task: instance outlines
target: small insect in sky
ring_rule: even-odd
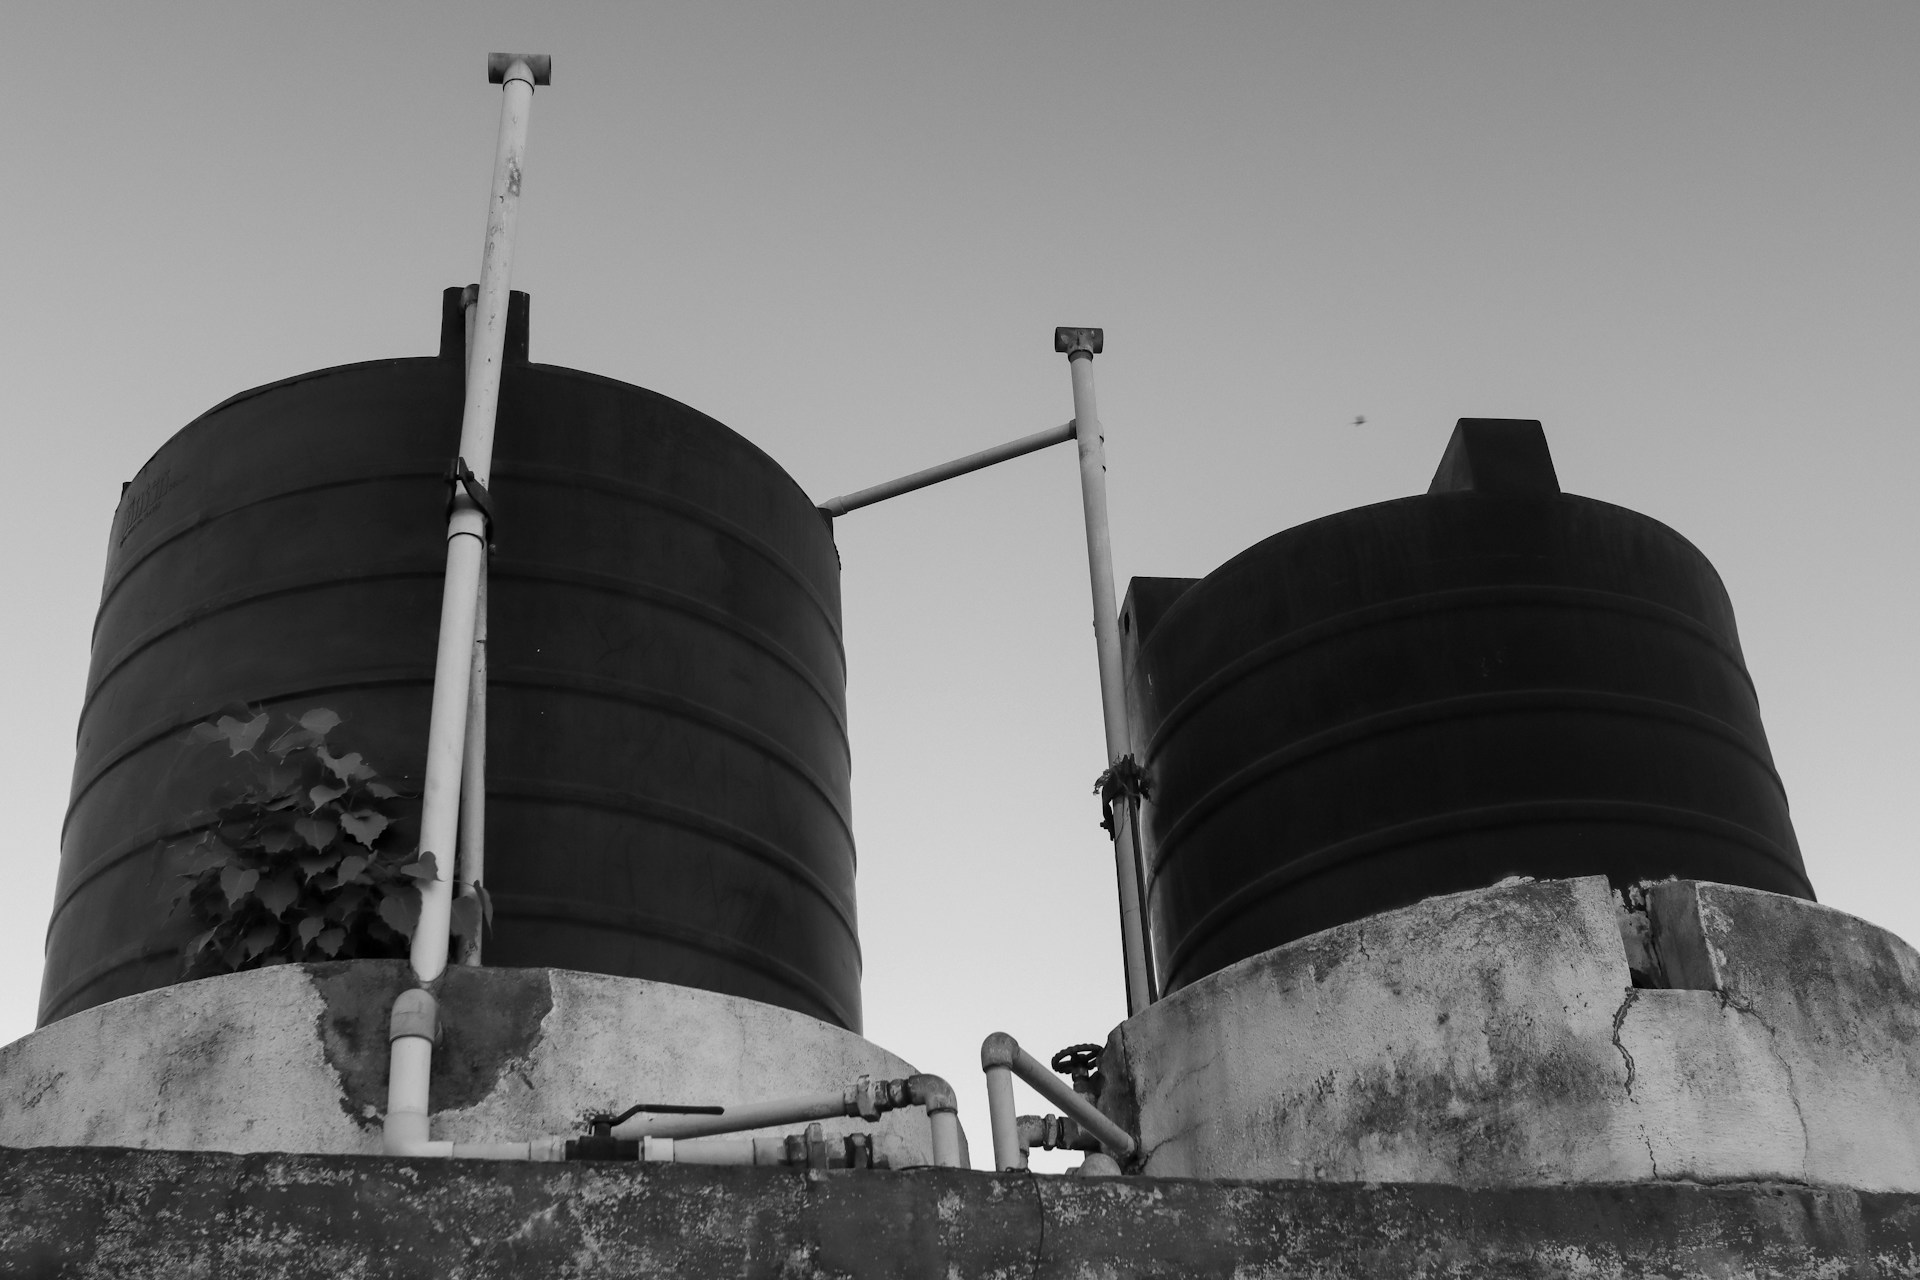
[[[1366,419],[1364,415],[1359,415],[1354,418],[1352,424],[1356,426],[1363,425],[1366,423]]]

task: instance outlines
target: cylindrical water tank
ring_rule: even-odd
[[[1774,769],[1724,587],[1707,559],[1675,531],[1636,512],[1560,492],[1538,423],[1463,419],[1430,494],[1344,512],[1271,536],[1200,580],[1136,579],[1125,614],[1136,737],[1150,795],[1142,828],[1149,869],[1149,923],[1162,990],[1173,991],[1237,960],[1328,927],[1434,895],[1487,885],[1507,876],[1609,875],[1616,885],[1678,875],[1811,898],[1781,783]]]
[[[497,911],[487,964],[553,966],[666,981],[764,1000],[858,1031],[860,1004],[837,556],[828,524],[792,479],[761,451],[716,421],[658,394],[569,369],[526,363],[525,299],[518,297],[501,397],[492,493],[497,514],[491,600],[487,883]],[[237,704],[296,714],[321,705],[345,717],[337,735],[416,796],[423,762],[443,569],[448,467],[459,436],[463,336],[457,289],[444,301],[441,355],[328,368],[240,394],[203,415],[162,447],[125,489],[113,530],[84,706],[41,1002],[41,1021],[178,980],[188,924],[168,907],[178,882],[165,843],[206,823],[226,752],[182,745],[190,727]]]

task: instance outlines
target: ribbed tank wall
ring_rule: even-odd
[[[492,489],[498,519],[490,591],[488,877],[496,911],[488,964],[555,966],[680,983],[776,1003],[857,1030],[861,1020],[837,560],[828,525],[783,469],[721,423],[644,389],[523,359],[505,368]],[[437,358],[385,361],[321,371],[238,395],[169,440],[127,488],[115,520],[84,708],[42,997],[41,1021],[178,980],[187,925],[169,910],[176,871],[164,841],[207,821],[224,753],[182,745],[189,727],[237,703],[294,713],[325,705],[344,716],[340,738],[416,794],[422,767],[444,560],[445,476],[458,436],[462,378],[456,345]]]
[[[1149,866],[1149,922],[1163,989],[1172,991],[1248,955],[1368,914],[1512,876],[1609,875],[1617,885],[1677,875],[1812,897],[1723,586],[1707,559],[1669,527],[1625,509],[1562,493],[1464,490],[1398,500],[1342,513],[1271,536],[1197,582],[1139,579],[1129,597],[1130,693],[1150,797],[1143,826]]]

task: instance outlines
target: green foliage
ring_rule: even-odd
[[[220,717],[193,727],[187,740],[204,748],[225,745],[237,776],[213,796],[214,820],[193,839],[176,844],[185,884],[175,901],[201,928],[183,952],[187,976],[198,977],[290,961],[404,957],[420,917],[420,886],[437,875],[433,854],[417,854],[396,824],[398,794],[358,752],[333,755],[326,738],[342,721],[333,711],[318,707],[293,720],[261,749],[272,719],[266,711]],[[455,898],[453,933],[473,938],[492,916],[483,888]]]

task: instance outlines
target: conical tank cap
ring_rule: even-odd
[[[1430,494],[1467,491],[1490,493],[1548,495],[1561,492],[1541,422],[1534,420],[1464,418],[1459,419],[1428,490]]]

